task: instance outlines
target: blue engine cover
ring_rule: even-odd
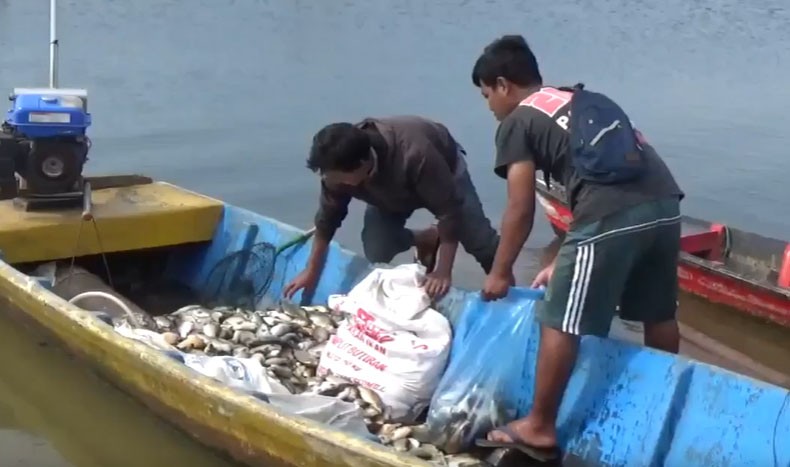
[[[7,114],[6,123],[17,131],[20,135],[31,139],[36,138],[69,137],[84,136],[91,123],[91,115],[87,111],[87,94],[81,90],[70,92],[66,90],[41,90],[32,89],[28,90],[16,91],[12,95],[13,105]]]

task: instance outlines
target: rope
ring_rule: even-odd
[[[101,256],[107,277],[108,285],[114,289],[114,286],[107,257],[105,253],[101,236],[95,217],[91,216],[90,222],[91,222],[95,232],[99,249],[99,253]],[[73,273],[75,264],[79,251],[84,221],[79,224],[74,253],[71,258],[69,272],[70,277]]]
[[[85,298],[104,298],[118,305],[127,315],[129,319],[134,325],[139,327],[141,325],[132,311],[125,303],[116,297],[108,293],[100,291],[86,291],[75,296],[68,300],[69,303],[73,304]]]

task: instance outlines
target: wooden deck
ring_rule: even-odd
[[[86,255],[108,252],[127,251],[211,240],[223,210],[223,203],[163,182],[93,190],[93,214],[97,229],[81,218],[81,209],[76,209],[48,212],[26,212],[16,207],[12,200],[0,200],[0,249],[4,254],[4,260],[11,264],[47,260],[70,258],[76,255]]]

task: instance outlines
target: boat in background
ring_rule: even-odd
[[[46,279],[31,274],[40,264],[55,261],[72,262],[99,276],[111,270],[114,288],[149,312],[154,308],[130,294],[131,290],[155,290],[167,282],[198,294],[217,263],[264,241],[278,246],[304,233],[293,226],[176,186],[139,177],[89,178],[93,187],[92,220],[85,221],[79,208],[29,212],[17,207],[12,200],[0,200],[0,213],[5,221],[0,229],[0,245],[5,257],[0,263],[0,294],[8,303],[2,311],[52,337],[118,387],[201,442],[249,465],[296,465],[308,467],[414,466],[430,464],[370,441],[290,413],[197,372],[163,352],[122,335],[91,312],[81,308],[50,290]],[[567,462],[576,465],[776,465],[790,464],[790,446],[780,440],[790,438],[790,391],[705,363],[616,340],[586,336],[560,411],[559,440]],[[332,241],[323,274],[311,297],[296,296],[304,304],[326,304],[329,294],[346,293],[374,267],[363,258]],[[278,255],[265,302],[278,300],[285,285],[306,265],[312,240]],[[501,301],[481,305],[487,309],[469,307],[479,292],[453,289],[436,306],[455,326],[471,314],[496,313],[505,304]],[[519,379],[526,411],[532,398],[539,329],[533,320],[526,367]],[[173,301],[166,308],[170,312],[186,303]],[[507,357],[508,348],[492,358]]]
[[[790,327],[790,242],[767,237],[720,224],[683,215],[681,247],[678,269],[680,289],[714,303],[726,305],[749,315],[786,327]],[[556,234],[563,237],[572,221],[572,213],[567,204],[565,191],[560,185],[553,183],[550,189],[545,182],[540,175],[536,181],[537,198]]]

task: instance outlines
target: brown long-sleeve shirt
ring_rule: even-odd
[[[331,238],[348,213],[348,204],[352,198],[359,199],[386,211],[408,214],[417,209],[426,208],[437,218],[440,238],[447,241],[457,241],[463,199],[455,184],[456,170],[465,170],[465,163],[459,160],[459,149],[463,151],[444,125],[416,116],[397,116],[385,118],[367,118],[356,125],[370,134],[376,156],[371,177],[358,187],[343,185],[330,185],[322,180],[319,209],[315,217],[316,230],[326,238]]]

